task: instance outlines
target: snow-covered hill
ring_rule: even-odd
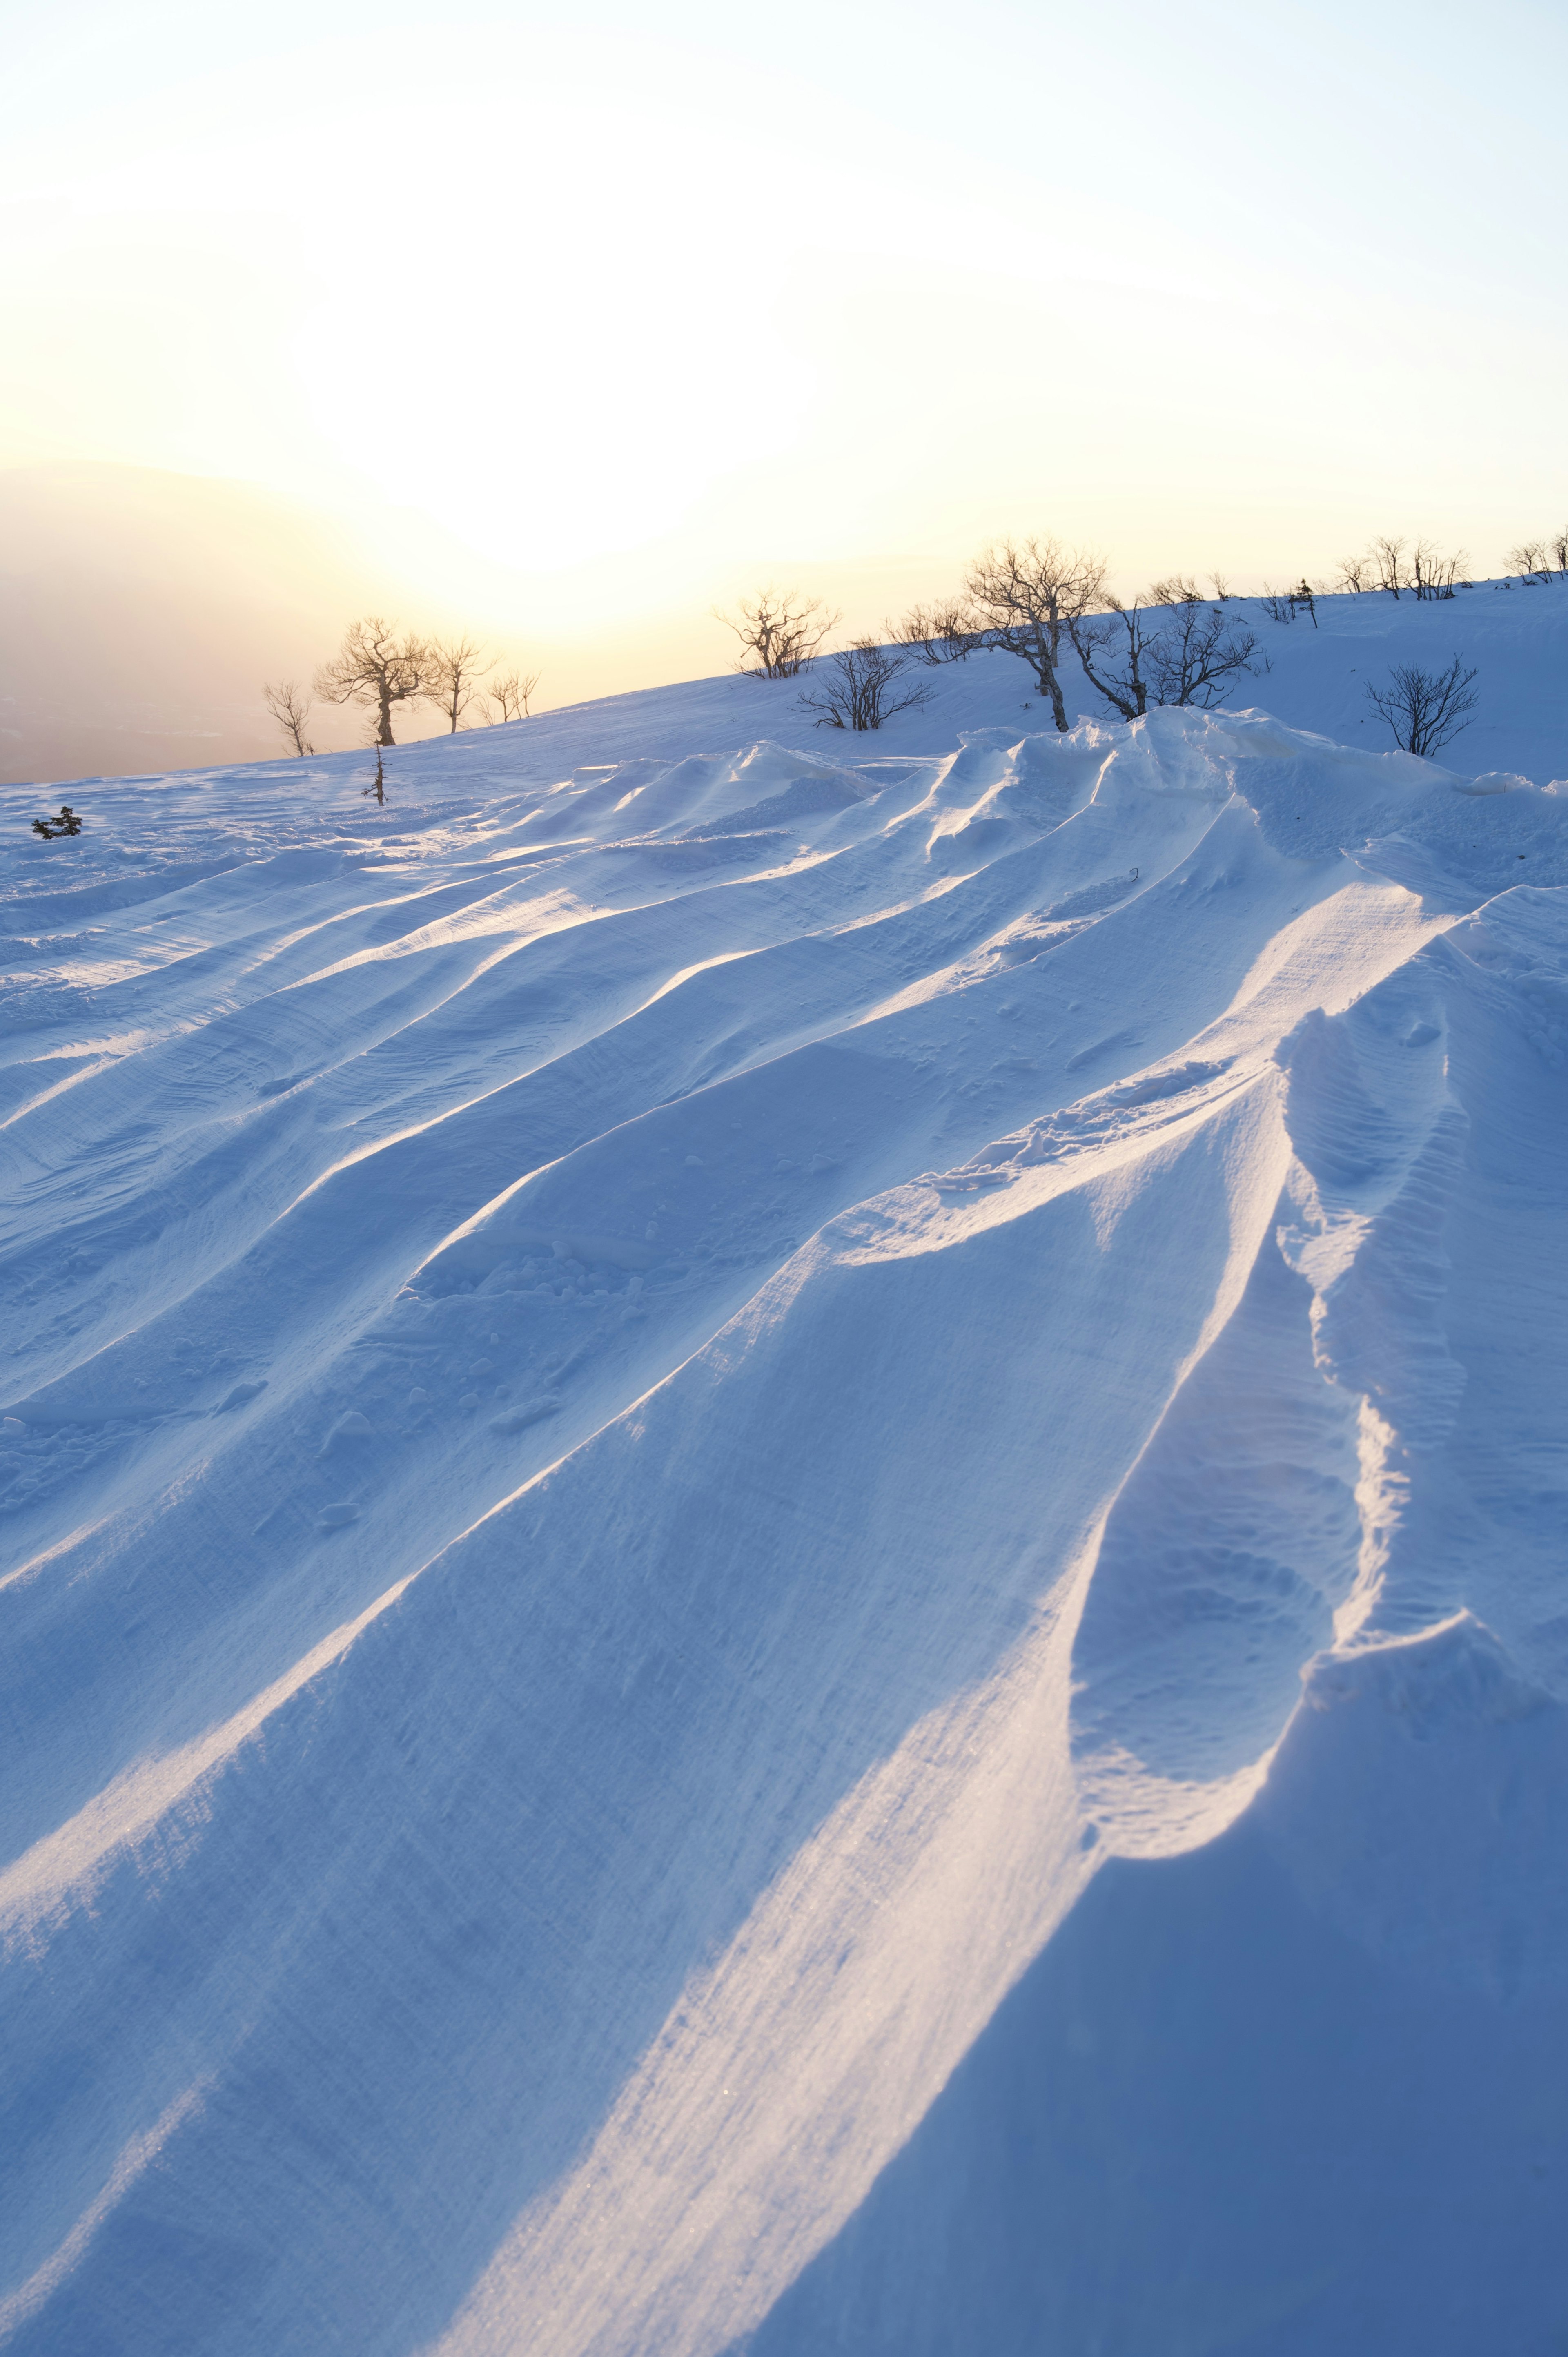
[[[383,813],[353,759],[84,788],[79,840],[27,837],[38,798],[5,790],[4,1639],[0,2344],[33,2357],[921,2357],[1545,2351],[1565,2320],[1559,2215],[1568,2111],[1568,1604],[1563,1559],[1568,1380],[1568,813],[1551,677],[1466,741],[1466,766],[1534,776],[1509,789],[1242,713],[1036,733],[1016,667],[997,657],[942,674],[935,705],[867,740],[807,730],[783,691],[718,681],[394,752]],[[1312,686],[1278,651],[1267,687],[1296,721]]]

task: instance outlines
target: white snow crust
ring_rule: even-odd
[[[1568,2326],[1560,2212],[1568,2147],[1568,1591],[1563,1584],[1568,1351],[1568,796],[1225,712],[1049,731],[997,657],[943,675],[935,705],[879,739],[813,735],[776,689],[707,683],[392,752],[382,813],[355,757],[83,788],[81,839],[21,840],[38,797],[6,790],[4,1299],[0,2345],[32,2357],[989,2357],[1545,2352]]]

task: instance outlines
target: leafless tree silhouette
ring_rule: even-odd
[[[312,757],[315,749],[305,736],[305,727],[311,703],[291,681],[277,684],[263,683],[263,700],[297,758]]]
[[[1079,663],[1091,685],[1107,700],[1124,720],[1132,720],[1146,713],[1149,689],[1144,668],[1150,638],[1146,618],[1136,602],[1129,607],[1112,597],[1107,614],[1069,619],[1069,630]]]
[[[1390,592],[1397,601],[1402,588],[1407,586],[1402,565],[1406,544],[1405,538],[1384,535],[1374,538],[1370,544],[1369,559],[1377,576],[1377,588]]]
[[[1472,684],[1478,673],[1475,668],[1464,669],[1458,654],[1441,673],[1415,665],[1393,665],[1386,689],[1369,684],[1365,692],[1368,703],[1392,730],[1397,743],[1408,751],[1429,759],[1469,725],[1467,716],[1478,700]]]
[[[968,609],[957,600],[913,607],[898,622],[886,625],[890,641],[909,646],[922,662],[934,667],[965,658],[985,643],[985,634]]]
[[[1340,560],[1337,580],[1339,587],[1348,592],[1359,595],[1369,587],[1374,569],[1369,556],[1363,554]]]
[[[1410,560],[1411,581],[1417,599],[1426,601],[1454,597],[1455,583],[1468,563],[1467,553],[1462,549],[1444,557],[1430,541],[1423,536],[1413,544]]]
[[[841,618],[838,613],[826,611],[821,600],[801,598],[796,592],[779,592],[771,587],[758,592],[751,601],[741,600],[737,618],[714,608],[714,616],[741,639],[742,655],[736,668],[746,675],[775,680],[799,676]]]
[[[820,662],[813,672],[811,686],[799,699],[801,705],[818,715],[817,725],[863,731],[876,730],[895,714],[928,704],[933,690],[918,683],[893,694],[893,683],[908,670],[908,659],[867,639],[856,641]]]
[[[421,694],[448,719],[450,733],[456,733],[478,696],[479,675],[489,659],[467,634],[449,641],[432,641],[428,647],[424,685]]]
[[[1221,701],[1235,676],[1252,672],[1257,635],[1245,628],[1232,628],[1220,608],[1210,609],[1196,597],[1175,605],[1169,621],[1147,641],[1146,667],[1151,700],[1159,705],[1211,708]]]
[[[1053,537],[996,543],[972,564],[964,585],[968,606],[983,632],[983,643],[1015,656],[1030,664],[1041,694],[1050,699],[1056,727],[1065,732],[1069,725],[1058,672],[1060,642],[1070,620],[1083,616],[1101,592],[1105,568],[1103,560],[1089,553],[1066,551]]]
[[[315,678],[316,693],[337,705],[352,702],[370,707],[375,716],[375,742],[383,747],[392,746],[392,712],[394,705],[424,694],[431,673],[431,651],[426,641],[407,631],[400,639],[383,618],[371,616],[352,624],[337,656],[318,669]]]
[[[495,675],[490,683],[490,693],[494,707],[493,719],[496,723],[505,723],[530,716],[530,697],[539,683],[540,673],[521,675],[515,669],[508,673]]]
[[[1549,582],[1551,575],[1547,545],[1542,540],[1530,540],[1522,543],[1509,552],[1508,562],[1510,570],[1525,580]]]

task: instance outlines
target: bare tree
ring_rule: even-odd
[[[297,758],[313,757],[315,748],[306,738],[305,726],[311,703],[291,681],[277,684],[264,683],[262,692],[267,707]]]
[[[1219,573],[1211,573],[1209,576],[1216,600],[1221,603],[1226,602],[1230,595],[1228,577]]]
[[[406,631],[400,640],[385,619],[372,616],[355,623],[346,634],[339,654],[319,668],[315,678],[316,693],[337,705],[352,702],[370,707],[375,715],[375,742],[384,747],[392,745],[392,713],[393,705],[424,695],[431,673],[431,651],[427,642]]]
[[[750,602],[740,600],[738,619],[714,608],[714,615],[741,640],[742,654],[736,669],[749,676],[778,680],[798,676],[842,617],[836,612],[827,612],[820,599],[806,600],[794,592],[781,593],[771,587],[758,592]]]
[[[950,600],[930,606],[916,605],[897,622],[886,624],[889,641],[911,647],[922,662],[934,667],[965,658],[985,643],[985,635],[967,608],[959,601]]]
[[[983,634],[983,643],[1015,656],[1030,664],[1042,695],[1050,698],[1056,726],[1065,732],[1069,725],[1058,673],[1060,641],[1070,619],[1083,617],[1101,592],[1105,568],[1103,560],[1088,553],[1066,551],[1053,537],[996,544],[972,564],[965,583],[966,598]]]
[[[1111,597],[1107,614],[1072,619],[1069,627],[1074,647],[1088,680],[1125,720],[1133,720],[1153,705],[1187,705],[1208,709],[1221,700],[1231,678],[1255,670],[1256,634],[1241,627],[1232,629],[1219,606],[1209,608],[1196,593],[1173,601],[1168,594],[1174,587],[1193,587],[1177,577],[1153,585],[1148,594],[1148,608],[1169,607],[1169,618],[1151,627],[1149,613]]]
[[[1552,553],[1560,574],[1568,573],[1568,527],[1564,527],[1554,535],[1552,544]]]
[[[862,640],[823,660],[812,674],[813,686],[800,696],[800,705],[818,714],[817,725],[863,731],[875,730],[897,713],[927,705],[933,692],[929,686],[915,684],[891,695],[892,683],[908,669],[908,657],[892,652],[870,639]]]
[[[1101,616],[1069,618],[1069,631],[1079,663],[1090,683],[1126,721],[1137,718],[1146,713],[1148,690],[1144,663],[1150,640],[1145,619],[1136,601],[1130,608],[1112,597],[1109,612]]]
[[[1430,541],[1423,537],[1417,540],[1411,553],[1411,573],[1414,593],[1418,600],[1427,601],[1454,597],[1455,581],[1468,562],[1467,553],[1462,549],[1444,557]]]
[[[1439,673],[1413,665],[1392,666],[1389,685],[1382,689],[1368,684],[1366,700],[1392,730],[1399,746],[1412,753],[1429,758],[1469,725],[1467,717],[1478,700],[1472,684],[1478,673],[1475,668],[1465,670],[1457,653],[1448,667]]]
[[[1371,557],[1365,554],[1340,560],[1337,579],[1338,586],[1348,592],[1360,594],[1369,587],[1373,568]]]
[[[493,720],[497,723],[505,723],[530,716],[530,699],[539,682],[540,673],[521,675],[516,669],[507,673],[495,675],[490,683],[490,692],[494,708]]]
[[[1293,624],[1300,612],[1306,611],[1316,630],[1318,626],[1316,609],[1316,596],[1326,590],[1326,585],[1321,582],[1314,585],[1304,575],[1294,585],[1278,591],[1273,589],[1272,584],[1265,583],[1264,591],[1259,601],[1266,616],[1273,621],[1285,625]]]
[[[1220,608],[1211,610],[1195,597],[1176,606],[1169,622],[1147,642],[1146,667],[1152,701],[1159,705],[1211,708],[1221,701],[1234,677],[1253,672],[1257,635],[1246,628],[1231,628]]]
[[[1509,569],[1525,581],[1549,582],[1551,577],[1547,546],[1541,540],[1525,541],[1509,552],[1508,562]]]
[[[450,733],[456,733],[478,695],[479,675],[490,659],[467,634],[450,641],[433,640],[429,645],[422,695],[447,717]]]
[[[1385,535],[1373,538],[1369,553],[1369,558],[1377,575],[1377,588],[1390,591],[1397,601],[1402,588],[1407,586],[1402,565],[1407,544],[1404,538]]]

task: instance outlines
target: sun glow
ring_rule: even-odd
[[[1401,7],[1316,7],[1314,39],[1234,0],[1199,0],[1184,27],[1145,0],[1108,14],[980,0],[960,26],[929,0],[837,13],[809,0],[780,27],[692,0],[660,16],[616,0],[579,26],[530,0],[499,15],[468,5],[437,24],[408,0],[284,0],[263,19],[170,0],[133,13],[81,1],[24,13],[0,201],[9,339],[0,387],[0,465],[91,460],[251,485],[309,509],[367,566],[416,584],[426,604],[565,649],[624,633],[615,671],[570,673],[575,693],[720,666],[728,650],[710,608],[771,576],[800,577],[865,630],[915,597],[942,593],[984,539],[1043,527],[1102,548],[1124,590],[1174,566],[1222,569],[1237,587],[1327,566],[1375,528],[1423,529],[1487,561],[1568,505],[1555,404],[1565,361],[1539,139],[1527,122],[1568,62],[1562,22],[1512,0],[1486,33],[1441,8],[1412,66]],[[1415,186],[1407,159],[1437,133],[1468,165]]]

